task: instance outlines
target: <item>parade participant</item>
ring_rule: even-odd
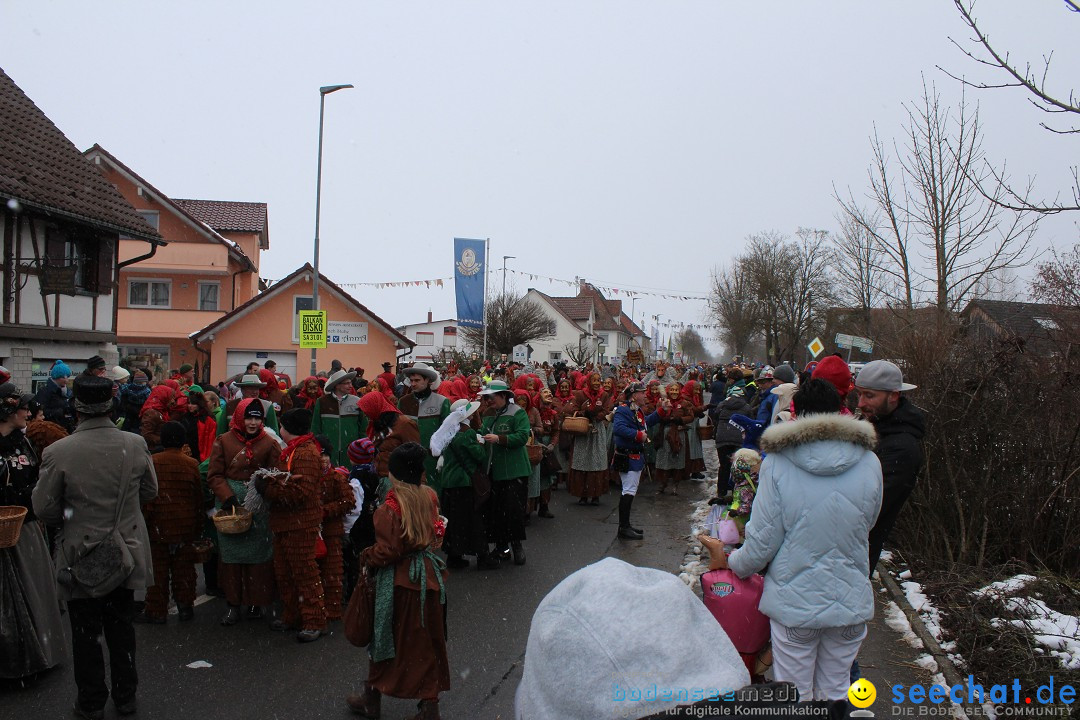
[[[576,435],[574,439],[568,485],[569,494],[579,498],[578,505],[599,505],[599,497],[607,492],[609,481],[608,448],[611,436],[608,415],[613,410],[614,398],[603,392],[599,373],[593,372],[584,378],[582,388],[576,391],[574,401],[565,414],[577,413],[589,420],[589,428],[585,434]]]
[[[483,383],[482,378],[478,375],[472,375],[466,380],[467,389],[467,393],[465,398],[471,402],[476,402],[480,399],[480,394],[483,389]]]
[[[860,372],[855,382],[859,397],[858,407],[861,413],[877,430],[879,443],[874,450],[880,461],[883,477],[883,496],[880,513],[870,532],[869,567],[871,574],[876,566],[885,542],[907,498],[914,489],[923,466],[922,440],[925,433],[925,412],[909,401],[901,393],[916,389],[915,385],[903,382],[902,370],[890,361],[877,360],[866,364]]]
[[[655,477],[655,469],[657,449],[662,441],[661,424],[657,423],[647,429],[649,441],[645,447],[645,470],[650,478]],[[642,409],[645,415],[649,416],[658,409],[664,400],[664,397],[660,380],[654,378],[646,383],[646,390]]]
[[[450,411],[450,401],[445,397],[433,392],[438,386],[439,377],[437,372],[424,363],[417,363],[404,372],[412,391],[399,399],[398,406],[402,414],[416,422],[420,435],[420,444],[426,448],[430,448],[430,436],[437,430]],[[439,493],[441,489],[436,468],[436,460],[430,453],[425,465],[428,484]]]
[[[298,407],[310,410],[314,412],[315,403],[323,396],[323,391],[321,386],[317,377],[313,376],[308,376],[302,384],[293,389],[295,392],[291,391],[293,402],[293,407]]]
[[[49,380],[45,382],[37,393],[35,399],[43,408],[45,420],[56,423],[70,433],[74,430],[75,422],[67,386],[72,373],[68,366],[61,360],[56,360],[49,372]]]
[[[259,392],[266,385],[254,374],[245,374],[239,382],[235,383],[241,394],[239,398],[233,398],[226,403],[225,412],[219,417],[218,430],[219,435],[229,432],[233,415],[236,409],[243,399],[258,399],[263,407],[264,426],[277,433],[279,429],[278,424],[278,415],[272,403],[268,400],[259,398]]]
[[[148,448],[155,453],[161,446],[160,432],[164,424],[170,420],[176,406],[175,392],[170,386],[162,384],[154,387],[144,403],[140,411],[140,432]]]
[[[112,404],[112,382],[104,378],[80,375],[73,383],[78,426],[73,434],[51,445],[43,454],[38,483],[32,493],[33,510],[47,524],[61,527],[54,550],[61,596],[66,602],[71,631],[74,676],[78,692],[74,713],[87,718],[101,717],[110,693],[106,683],[101,644],[102,636],[108,648],[113,701],[119,714],[126,715],[136,712],[136,639],[132,621],[134,614],[134,593],[145,589],[152,572],[148,532],[139,506],[157,496],[157,483],[151,457],[142,438],[120,431],[108,417]],[[79,573],[71,566],[85,561],[86,551],[116,535],[129,551],[132,564],[126,578],[117,566],[104,567],[119,579],[117,585],[85,588],[74,579]],[[88,458],[115,458],[114,462],[89,462]]]
[[[382,380],[386,387],[393,391],[393,389],[397,383],[396,375],[391,370],[393,365],[389,362],[383,362],[382,365],[383,372],[378,375],[377,378]]]
[[[374,443],[369,438],[361,438],[350,444],[347,454],[352,467],[349,476],[349,485],[353,492],[354,508],[345,515],[343,524],[346,535],[343,546],[343,563],[344,577],[343,581],[344,599],[347,603],[359,576],[359,553],[375,542],[373,515],[381,501],[379,491],[381,479],[375,469],[374,461],[376,450]]]
[[[181,623],[194,619],[193,605],[196,595],[195,553],[191,543],[201,535],[204,523],[202,481],[197,461],[185,453],[186,435],[184,427],[178,422],[165,423],[161,433],[162,451],[152,456],[158,487],[158,496],[143,506],[143,513],[149,535],[154,584],[147,588],[144,609],[133,620],[140,623],[166,624],[171,589]]]
[[[256,398],[244,398],[234,410],[229,432],[215,439],[208,465],[207,484],[216,497],[217,512],[227,513],[244,504],[250,479],[255,471],[275,467],[280,453],[278,442],[264,431],[263,404]],[[224,626],[234,625],[240,620],[242,605],[249,619],[262,618],[263,608],[273,603],[274,589],[273,554],[268,512],[263,510],[253,513],[252,526],[247,532],[237,535],[219,534],[217,540],[219,555],[217,577],[228,607],[220,622]]]
[[[527,483],[531,468],[525,448],[531,433],[527,412],[510,401],[513,395],[506,383],[494,380],[482,394],[490,398],[491,408],[482,420],[481,432],[488,447],[488,465],[493,495],[488,504],[487,526],[490,539],[495,543],[497,552],[505,559],[513,552],[514,565],[525,565],[526,557],[522,543],[525,539],[525,505],[527,497]]]
[[[540,428],[536,432],[536,441],[544,447],[544,456],[539,466],[539,476],[538,517],[551,519],[555,516],[550,512],[551,490],[555,477],[563,467],[557,454],[557,450],[560,438],[560,413],[555,404],[551,390],[545,387],[539,392],[539,402]]]
[[[697,432],[698,421],[705,416],[705,411],[700,383],[695,379],[690,379],[683,387],[680,394],[687,407],[693,414],[693,418],[688,428],[688,435],[686,470],[691,479],[703,479],[705,468],[704,456],[702,442]],[[690,377],[696,377],[696,372],[691,372]]]
[[[319,448],[310,431],[312,417],[310,411],[297,408],[282,414],[281,421],[281,437],[287,444],[281,452],[277,467],[284,474],[271,478],[262,475],[254,481],[256,489],[270,504],[270,528],[273,533],[273,552],[275,576],[284,607],[282,617],[271,623],[271,629],[283,631],[299,628],[296,638],[300,642],[313,642],[322,637],[326,624],[325,592],[316,558],[316,543],[322,520],[321,483],[323,472]]]
[[[439,504],[434,492],[423,484],[427,450],[415,443],[408,443],[395,450],[390,460],[391,487],[384,502],[375,513],[376,544],[362,553],[361,561],[376,578],[376,615],[372,641],[368,651],[371,661],[362,694],[349,696],[345,702],[354,713],[367,718],[380,718],[381,695],[420,699],[414,720],[436,720],[440,717],[438,695],[450,688],[449,666],[445,639],[445,569],[440,559],[430,550],[445,530],[439,517]]]
[[[279,388],[278,379],[274,372],[265,368],[258,371],[258,378],[263,384],[259,391],[259,398],[270,402],[274,405],[275,411],[279,414],[292,408],[291,401],[288,395]]]
[[[672,487],[672,495],[678,495],[678,483],[687,477],[686,464],[688,436],[686,431],[694,418],[693,412],[681,397],[681,387],[676,381],[665,386],[666,404],[659,409],[660,425],[660,445],[657,449],[656,468],[655,478],[658,484],[657,494],[663,494],[670,484]]]
[[[530,428],[530,440],[535,443],[539,432],[543,428],[538,408],[534,406],[530,393],[524,389],[514,393],[515,403],[525,411],[529,420]],[[530,523],[531,515],[539,498],[540,490],[539,486],[540,480],[540,465],[531,463],[531,469],[527,484],[527,498],[525,516],[526,526]]]
[[[353,441],[367,435],[367,416],[360,411],[359,404],[360,399],[357,395],[349,393],[355,373],[339,370],[328,378],[324,386],[324,393],[315,404],[311,425],[312,433],[327,435],[335,450],[332,460],[334,465],[342,466],[347,464],[347,447]]]
[[[568,433],[559,433],[559,442],[555,443],[553,451],[560,468],[553,479],[552,487],[557,488],[560,482],[567,482],[571,465],[571,455],[575,437]],[[562,422],[566,415],[571,414],[574,398],[571,379],[567,376],[561,378],[556,388],[553,403],[558,414],[556,420],[557,426],[561,429]]]
[[[447,532],[443,548],[447,555],[447,566],[451,568],[465,568],[470,564],[465,555],[476,555],[478,569],[499,569],[500,563],[497,554],[489,552],[482,512],[473,484],[473,477],[477,470],[482,470],[487,466],[488,450],[479,442],[471,421],[480,407],[480,403],[458,399],[451,408],[451,413],[443,424],[457,422],[453,437],[439,450],[442,461],[440,476],[443,483],[442,513],[447,517]]]
[[[29,413],[25,433],[39,460],[44,450],[50,445],[58,440],[70,435],[62,426],[44,419],[44,414],[40,405],[30,395],[29,404]]]
[[[882,502],[882,469],[873,452],[878,441],[872,425],[839,414],[840,399],[833,386],[819,378],[802,385],[793,400],[797,419],[771,427],[761,436],[761,447],[767,454],[760,468],[756,498],[743,545],[725,559],[721,542],[706,535],[698,536],[717,567],[728,567],[744,579],[768,566],[759,610],[770,618],[774,680],[794,683],[801,698],[844,699],[851,684],[850,670],[874,613],[874,592],[869,579],[869,534]]]
[[[375,423],[385,413],[400,413],[394,401],[388,400],[383,392],[369,392],[360,397],[358,401],[358,408],[366,416],[366,435],[368,439],[374,439],[376,432]]]
[[[343,543],[345,535],[344,518],[356,505],[356,499],[343,468],[334,467],[331,462],[333,448],[327,436],[316,436],[315,440],[319,446],[323,472],[320,485],[322,509],[322,522],[320,534],[326,549],[326,555],[318,561],[325,594],[326,617],[331,621],[341,619],[343,607]]]
[[[17,542],[13,547],[0,549],[0,595],[6,608],[24,611],[5,613],[5,620],[15,618],[14,624],[5,623],[0,639],[0,679],[11,680],[27,678],[58,664],[64,659],[63,629],[55,582],[55,569],[49,554],[47,539],[33,511],[32,495],[38,479],[40,457],[22,431],[27,427],[33,395],[23,395],[14,383],[5,382],[0,385],[0,505],[25,507],[27,511]]]
[[[187,401],[187,413],[179,420],[184,426],[190,453],[195,460],[200,462],[209,458],[215,440],[217,436],[217,417],[211,414],[209,402],[200,385],[193,385],[188,388]]]
[[[643,539],[643,531],[632,526],[630,522],[631,509],[645,463],[644,454],[648,427],[659,423],[659,414],[655,411],[646,417],[643,408],[645,397],[645,386],[639,382],[633,382],[627,386],[624,392],[625,402],[616,409],[613,421],[613,432],[615,448],[614,468],[620,473],[621,491],[619,510],[619,526],[617,537],[621,539]]]
[[[397,407],[397,398],[394,392],[393,386],[387,385],[385,380],[380,376],[375,379],[375,389],[385,397],[389,404],[395,408]]]
[[[178,382],[181,388],[185,388],[194,384],[194,370],[193,365],[184,362],[178,369],[177,374],[170,378]]]

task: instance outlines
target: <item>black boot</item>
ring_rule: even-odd
[[[513,561],[514,565],[520,566],[526,564],[526,556],[525,551],[520,541],[512,543],[512,547]]]
[[[639,540],[643,538],[643,533],[631,527],[629,521],[631,502],[632,504],[632,496],[626,495],[621,495],[619,506],[619,527],[617,535],[619,539],[624,539]]]
[[[643,530],[635,527],[630,523],[630,519],[633,502],[636,496],[632,495],[626,495],[622,497],[628,498],[627,505],[627,522],[628,526],[636,532],[643,535]]]

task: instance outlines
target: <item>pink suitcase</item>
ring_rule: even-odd
[[[762,595],[764,578],[756,573],[743,580],[728,568],[708,571],[700,578],[704,602],[707,608],[724,629],[737,651],[743,654],[755,654],[765,646],[770,637],[770,619],[757,609]]]

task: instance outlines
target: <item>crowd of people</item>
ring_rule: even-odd
[[[341,614],[360,575],[383,569],[394,618],[372,646],[368,682],[347,704],[359,715],[378,718],[381,694],[419,699],[418,718],[438,717],[438,694],[450,687],[443,624],[446,568],[490,570],[526,563],[526,528],[535,518],[552,522],[551,492],[562,484],[580,506],[596,506],[613,486],[619,493],[618,539],[643,540],[644,532],[631,524],[632,505],[645,480],[660,494],[676,494],[689,479],[705,480],[704,440],[714,439],[720,465],[715,494],[740,529],[729,561],[719,540],[703,539],[718,567],[729,565],[741,575],[767,570],[762,608],[773,620],[774,674],[814,696],[813,656],[820,646],[836,657],[818,691],[835,700],[840,665],[852,666],[873,606],[868,577],[921,465],[922,413],[899,394],[907,389],[895,365],[870,363],[856,382],[844,360],[832,355],[797,372],[791,365],[645,366],[490,363],[473,367],[385,364],[376,379],[334,361],[329,371],[294,382],[270,361],[208,388],[196,383],[190,364],[157,379],[147,369],[112,367],[95,355],[77,377],[59,360],[36,396],[24,395],[8,381],[0,387],[0,446],[8,471],[2,504],[23,506],[29,511],[17,547],[0,552],[0,581],[23,587],[24,633],[37,637],[1,668],[5,677],[25,677],[62,662],[55,571],[75,571],[94,547],[76,537],[120,533],[135,569],[101,595],[76,581],[59,591],[70,607],[78,714],[100,718],[108,695],[97,636],[103,632],[113,664],[112,696],[121,715],[135,710],[134,623],[166,624],[171,597],[180,623],[193,619],[197,564],[201,563],[207,591],[225,598],[221,626],[263,620],[274,630],[295,632],[299,642],[316,642]],[[92,492],[64,472],[112,444],[135,464],[99,466]],[[816,501],[816,519],[805,531],[785,533],[790,520]],[[813,605],[812,598],[833,598],[839,581],[860,601]],[[66,508],[93,507],[78,516],[94,530],[75,527]],[[824,493],[806,489],[805,476],[829,479]],[[815,443],[833,443],[826,454],[803,449]],[[114,663],[120,654],[131,660],[129,675]],[[145,601],[137,612],[133,592],[144,589]],[[802,573],[820,561],[822,573]]]

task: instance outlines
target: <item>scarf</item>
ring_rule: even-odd
[[[324,395],[321,387],[318,383],[318,378],[314,376],[309,376],[303,381],[302,390],[295,395],[303,404],[304,409],[312,410],[317,400]],[[313,381],[316,383],[315,394],[308,394],[307,389],[308,384]]]
[[[270,390],[277,390],[277,380],[273,372],[265,368],[258,371],[258,377],[261,382],[265,384],[259,391],[259,396],[261,399],[270,400]]]
[[[151,390],[139,412],[140,417],[150,410],[155,410],[159,412],[163,418],[168,418],[171,406],[174,404],[174,390],[166,385],[158,385]]]
[[[280,455],[281,461],[287,464],[291,462],[292,456],[298,447],[309,441],[315,442],[313,433],[309,432],[305,434],[294,438],[286,444],[286,447],[282,450]]]
[[[261,427],[255,434],[249,436],[244,427],[244,415],[248,406],[253,402],[262,402],[256,398],[248,398],[241,401],[238,405],[233,414],[230,425],[230,430],[240,441],[244,443],[244,455],[250,462],[254,456],[253,447],[256,442],[265,435],[265,428]]]

